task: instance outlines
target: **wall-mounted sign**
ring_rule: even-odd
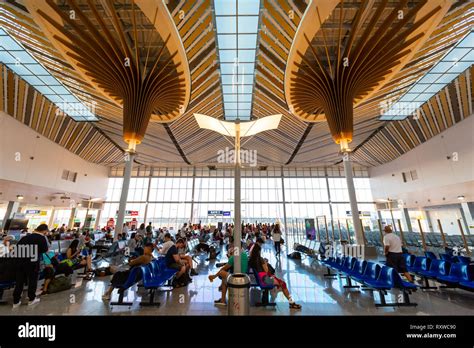
[[[139,214],[139,212],[134,210],[125,210],[125,216],[138,216]],[[116,215],[118,215],[118,209],[116,212]]]
[[[371,215],[370,211],[359,211],[359,216],[370,217]],[[346,216],[352,216],[352,212],[350,211],[346,211]]]
[[[229,216],[230,217],[231,216],[231,212],[229,211],[223,211],[223,216]]]
[[[32,215],[40,214],[41,212],[41,210],[27,210],[26,209],[25,214]]]
[[[223,215],[223,211],[217,210],[208,210],[208,216],[221,216]]]

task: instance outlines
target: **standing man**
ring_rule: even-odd
[[[387,225],[384,229],[385,235],[383,239],[385,256],[386,256],[386,265],[395,269],[399,273],[403,273],[409,282],[413,282],[413,279],[411,275],[407,270],[405,260],[403,256],[402,249],[402,244],[401,240],[397,235],[393,234],[391,226]]]
[[[28,305],[33,305],[39,303],[40,299],[36,297],[36,293],[39,274],[40,262],[42,258],[42,255],[48,251],[48,243],[45,236],[49,231],[47,224],[40,224],[33,233],[25,236],[17,243],[16,247],[20,249],[26,250],[32,255],[22,255],[23,257],[18,259],[16,267],[16,283],[13,295],[13,308],[18,308],[21,303],[21,297],[25,283],[28,283],[28,293],[29,301]],[[23,245],[26,247],[21,247]]]

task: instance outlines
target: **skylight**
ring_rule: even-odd
[[[456,78],[474,63],[474,28],[462,39],[434,66],[426,74],[410,87],[406,93],[386,111],[381,115],[380,120],[388,121],[403,120],[408,117],[414,115],[421,106]]]
[[[220,64],[224,109],[224,116],[226,120],[250,120],[255,70],[257,40],[260,5],[260,0],[214,0],[218,52]]]
[[[69,116],[74,120],[79,122],[94,121],[98,121],[98,118],[91,112],[92,104],[90,108],[77,98],[60,82],[53,76],[17,41],[4,30],[0,27],[0,61],[53,103],[63,112]]]

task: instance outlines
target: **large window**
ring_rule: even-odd
[[[174,169],[159,168],[151,170],[134,170],[133,175],[144,175],[131,178],[126,209],[134,214],[125,216],[128,221],[135,219],[139,222],[152,222],[156,226],[164,226],[177,228],[190,220],[207,224],[217,224],[217,222],[234,222],[234,184],[233,171],[228,169],[210,170],[203,168],[196,168],[192,177],[193,170],[188,168]],[[285,208],[288,226],[302,219],[326,216],[328,221],[332,218],[343,221],[349,217],[350,206],[346,183],[342,170],[335,168],[291,168],[285,169],[273,168],[263,171],[252,168],[247,168],[242,171],[241,191],[241,217],[245,222],[260,221],[283,221]],[[375,211],[366,170],[362,169],[354,169],[354,183],[360,211]],[[103,226],[110,217],[116,219],[123,179],[119,177],[111,177],[109,181],[107,200],[99,224]],[[121,170],[113,170],[112,175],[122,175]]]

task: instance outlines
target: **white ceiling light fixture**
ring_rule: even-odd
[[[457,196],[457,199],[461,201],[462,201],[466,198],[464,197],[466,196],[461,195]]]
[[[277,129],[283,114],[278,114],[260,118],[254,121],[247,121],[238,123],[226,121],[222,121],[210,116],[195,113],[194,116],[200,128],[207,129],[217,132],[225,136],[230,136],[235,137],[237,133],[237,128],[240,127],[240,138],[255,135],[261,132],[270,130]]]

